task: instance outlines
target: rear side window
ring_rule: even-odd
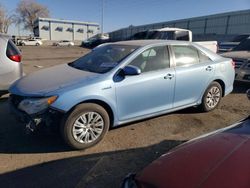
[[[190,46],[172,46],[172,47],[175,57],[176,66],[186,66],[196,64],[200,62],[199,58],[199,54],[198,50]]]
[[[13,42],[10,40],[9,39],[7,46],[6,54],[8,57],[18,55],[20,55],[20,52]]]
[[[199,58],[201,63],[204,62],[212,60],[207,56],[207,55],[200,51],[199,52]]]
[[[167,68],[171,67],[170,66],[170,62],[168,50],[166,46],[160,46],[158,47],[153,47],[146,50],[136,57],[130,64],[131,65],[136,66],[141,69],[142,73],[147,72],[159,70]]]

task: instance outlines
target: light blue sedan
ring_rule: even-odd
[[[60,122],[61,133],[65,141],[72,147],[76,149],[83,149],[94,145],[102,139],[109,128],[126,123],[167,113],[193,106],[197,106],[203,111],[209,111],[215,109],[223,97],[232,92],[235,72],[233,60],[222,57],[194,43],[178,41],[142,40],[111,43],[99,46],[86,55],[73,62],[56,66],[33,73],[17,81],[10,89],[10,105],[13,112],[25,123],[27,128],[33,131],[38,127],[45,125],[51,127],[55,126]]]

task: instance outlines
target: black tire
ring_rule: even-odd
[[[36,42],[36,46],[39,46],[41,44],[37,43]]]
[[[75,109],[68,114],[64,119],[61,124],[60,128],[61,130],[61,134],[64,140],[71,148],[76,149],[85,149],[90,147],[96,144],[101,141],[107,132],[109,128],[110,124],[110,120],[109,116],[107,112],[102,106],[92,103],[84,103],[75,107]],[[74,124],[77,120],[79,121],[80,116],[84,115],[85,114],[89,112],[94,112],[95,114],[99,114],[104,125],[103,126],[102,131],[98,137],[96,139],[89,143],[82,143],[75,138],[73,132],[74,128]],[[91,131],[87,129],[85,125],[85,128],[80,128],[81,130],[86,129],[85,133],[85,136],[87,131],[90,138]]]
[[[208,87],[205,92],[202,98],[202,102],[200,106],[199,106],[201,111],[206,112],[214,110],[219,104],[221,100],[222,96],[222,89],[221,85],[217,82],[212,82]],[[215,96],[211,97],[211,92],[214,93]],[[209,101],[210,99],[211,103],[209,104],[208,100]],[[213,88],[213,92],[212,90]]]

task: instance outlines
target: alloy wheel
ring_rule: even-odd
[[[206,98],[206,104],[209,108],[213,108],[216,107],[219,102],[221,97],[221,93],[219,88],[215,86],[213,86],[208,92]]]
[[[72,131],[74,139],[79,142],[85,144],[93,142],[101,135],[104,129],[104,121],[102,117],[99,113],[95,112],[86,112],[76,119],[76,120],[73,125]]]

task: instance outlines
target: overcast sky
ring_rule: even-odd
[[[104,31],[107,32],[111,31],[132,25],[139,25],[185,18],[207,15],[232,11],[250,9],[250,0],[104,0]],[[36,0],[41,4],[47,6],[50,11],[51,17],[54,18],[83,21],[88,21],[101,23],[102,0]],[[0,3],[7,8],[10,13],[14,13],[19,0],[0,0]],[[13,34],[17,34],[19,29],[13,25],[8,33]],[[25,33],[20,27],[21,34]]]

